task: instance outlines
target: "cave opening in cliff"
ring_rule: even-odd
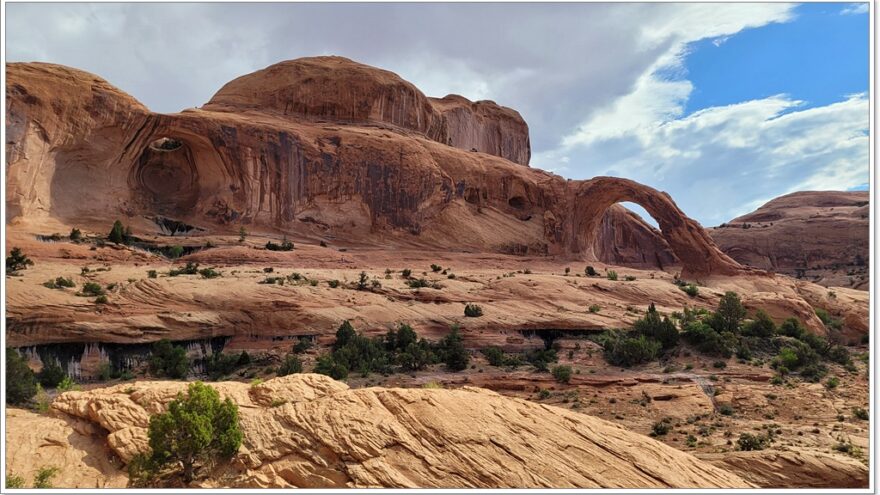
[[[199,182],[198,171],[191,150],[184,140],[169,136],[165,136],[154,140],[145,148],[133,170],[132,184],[135,194],[152,212],[162,215],[185,215],[191,212],[197,201],[199,194]]]

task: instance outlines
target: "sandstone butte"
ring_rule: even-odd
[[[745,266],[736,249],[725,255],[705,229],[684,214],[668,194],[626,179],[606,177],[572,181],[531,167],[528,127],[518,113],[489,101],[471,102],[457,95],[431,99],[395,74],[338,57],[317,57],[280,63],[229,82],[204,107],[158,115],[96,75],[43,63],[7,64],[7,246],[20,246],[37,263],[7,282],[7,344],[22,349],[38,369],[41,348],[56,351],[79,380],[90,380],[113,352],[166,338],[187,343],[193,358],[210,354],[208,340],[222,339],[227,349],[279,354],[301,335],[325,347],[344,318],[368,335],[382,334],[399,322],[408,322],[424,337],[437,341],[456,323],[469,350],[497,344],[510,353],[539,347],[545,330],[573,335],[630,326],[651,301],[665,314],[687,306],[712,309],[727,289],[738,292],[750,313],[763,308],[777,323],[794,315],[813,333],[828,334],[814,309],[823,308],[842,322],[840,338],[857,343],[868,331],[868,292],[784,276],[784,265]],[[610,370],[588,341],[562,340],[565,353],[599,373],[574,377],[571,388],[620,399],[614,409],[597,400],[576,413],[555,393],[551,406],[526,400],[538,386],[552,387],[545,374],[474,370],[435,377],[456,390],[401,389],[427,379],[391,376],[380,387],[354,388],[313,375],[271,380],[255,388],[227,381],[216,386],[242,406],[246,440],[237,462],[211,478],[216,486],[599,486],[608,487],[865,486],[868,473],[857,460],[829,452],[838,439],[804,431],[794,410],[829,425],[837,413],[866,404],[867,384],[859,376],[843,377],[844,395],[828,395],[819,384],[803,384],[791,391],[769,388],[770,371],[734,363],[718,374],[731,380],[709,395],[702,376],[686,373],[670,382],[657,363],[634,375]],[[18,455],[8,457],[10,469],[26,474],[45,461],[66,466],[58,486],[124,486],[123,462],[143,446],[145,419],[181,387],[180,383],[140,382],[62,395],[52,403],[50,416],[9,408],[6,445],[21,445]],[[648,439],[652,420],[645,411],[684,419],[697,413],[716,418],[718,398],[738,405],[732,425],[745,431],[763,423],[761,414],[773,410],[793,445],[806,433],[809,448],[718,454],[728,439],[708,438],[699,459],[664,444],[683,447],[684,438]],[[182,245],[193,250],[181,259],[220,269],[223,278],[167,277],[170,260],[136,247],[46,241],[45,235],[77,227],[93,238],[105,235],[114,219],[122,219],[147,245]],[[109,286],[106,306],[41,284],[59,275]],[[375,291],[330,289],[329,281],[355,281],[362,270],[382,283]],[[260,284],[270,267],[283,276],[293,271],[319,284]],[[443,287],[411,290],[398,270],[408,268]],[[659,222],[659,231],[616,202],[638,202]],[[620,272],[621,281],[583,276],[585,265]],[[261,247],[286,237],[296,243],[295,252],[272,252]],[[673,283],[675,277],[701,284],[698,296],[690,298]],[[857,423],[843,429],[863,449],[868,436]],[[483,318],[462,318],[462,308],[469,301],[482,305]],[[654,397],[649,406],[633,405],[633,393]],[[185,236],[169,236],[168,227],[188,230]],[[456,277],[429,271],[434,262]],[[273,393],[289,403],[272,408]],[[762,397],[772,392],[780,396],[774,404]],[[148,269],[163,273],[156,278],[144,278]],[[627,430],[597,417],[604,414]],[[249,236],[236,241],[243,226]]]
[[[840,286],[866,290],[869,286],[868,262],[869,258],[869,193],[865,191],[812,191],[793,193],[774,199],[754,211],[708,231],[723,251],[741,263],[767,270],[772,270],[826,286]]]
[[[664,444],[601,419],[469,387],[454,390],[365,388],[356,390],[322,375],[303,374],[272,379],[255,386],[237,382],[220,382],[211,385],[238,404],[244,437],[242,448],[232,462],[211,473],[203,487],[361,487],[594,488],[740,488],[753,486],[741,477]],[[7,419],[7,444],[19,446],[10,451],[8,467],[17,473],[30,473],[36,460],[58,463],[65,478],[58,483],[71,488],[124,487],[127,479],[118,466],[146,448],[146,429],[151,414],[159,413],[187,384],[179,382],[138,382],[85,392],[67,392],[54,401],[50,418],[14,408]],[[109,453],[93,440],[95,430],[106,431]],[[286,401],[283,405],[272,407],[275,400]]]

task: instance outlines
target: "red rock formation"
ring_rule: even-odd
[[[774,199],[754,211],[708,231],[723,251],[741,263],[810,280],[825,286],[841,286],[868,290],[869,232],[869,192],[812,191],[793,193]]]
[[[600,261],[615,265],[661,268],[678,265],[679,261],[659,230],[645,222],[640,216],[620,205],[613,205],[607,209],[599,225],[593,248],[594,252]]]
[[[236,230],[241,223],[297,234],[361,241],[524,254],[554,254],[595,261],[597,228],[605,210],[620,200],[642,204],[660,223],[664,238],[682,263],[684,275],[695,277],[738,273],[740,265],[718,251],[699,225],[679,210],[667,195],[625,179],[605,178],[574,182],[488,154],[465,151],[428,138],[442,127],[431,103],[414,87],[390,73],[335,57],[284,62],[229,83],[202,109],[167,115],[149,113],[136,101],[86,73],[46,64],[8,64],[7,120],[13,129],[8,156],[10,219],[38,212],[62,219],[109,221],[121,214],[150,216],[161,213],[197,226]],[[508,128],[515,115],[478,102],[474,115],[489,135]],[[468,144],[480,127],[456,116],[454,125],[446,125],[447,137]],[[507,141],[490,136],[473,141],[522,156],[522,148],[507,150]],[[468,105],[453,98],[441,115],[458,114],[456,108]],[[495,126],[487,116],[500,112],[507,116]],[[159,146],[169,138],[174,146]],[[315,120],[332,119],[332,124]]]

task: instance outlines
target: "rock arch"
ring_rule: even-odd
[[[611,177],[598,177],[575,185],[569,249],[574,253],[580,253],[589,258],[595,258],[593,247],[597,228],[601,222],[605,210],[614,204],[625,201],[633,202],[645,208],[658,223],[663,236],[682,263],[683,275],[687,277],[718,275],[732,275],[745,270],[737,262],[721,252],[699,223],[684,214],[667,193],[659,191],[631,180]]]

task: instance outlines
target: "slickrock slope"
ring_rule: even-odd
[[[774,199],[754,211],[708,231],[724,252],[743,264],[807,279],[825,286],[839,286],[867,290],[869,286],[868,262],[869,258],[869,195],[867,191],[852,192],[830,191],[810,191],[793,193]]]
[[[472,104],[454,96],[433,102],[394,74],[337,58],[314,58],[284,62],[228,83],[205,107],[168,115],[153,114],[117,91],[112,94],[91,75],[48,64],[8,64],[7,120],[15,128],[8,158],[10,211],[7,222],[18,223],[40,216],[85,226],[96,225],[121,215],[130,218],[168,216],[209,230],[235,232],[242,225],[294,235],[351,240],[363,243],[518,254],[557,255],[594,261],[598,221],[609,207],[622,200],[641,203],[660,223],[664,238],[679,259],[685,276],[737,275],[745,269],[719,251],[712,240],[663,193],[625,179],[606,178],[575,182],[504,159],[524,160],[527,155],[527,129],[514,112],[484,101]],[[481,152],[467,151],[454,146],[471,146]]]
[[[230,382],[211,384],[239,404],[244,440],[239,454],[230,465],[215,470],[203,486],[270,487],[511,487],[660,488],[673,487],[728,488],[752,486],[739,477],[654,440],[601,419],[558,408],[507,397],[471,386],[453,390],[368,388],[355,390],[321,375],[304,374],[273,379],[258,385]],[[109,448],[124,461],[145,447],[145,429],[150,415],[159,412],[187,384],[179,382],[138,382],[89,391],[64,393],[53,402],[52,409],[60,418],[79,418],[106,430]],[[45,418],[18,411],[10,417],[11,431],[26,430]],[[18,444],[19,457],[46,449],[34,433],[27,443]],[[89,451],[97,459],[106,459],[106,453]],[[275,399],[288,401],[280,406],[270,407]],[[86,485],[86,480],[69,479],[72,484]],[[114,477],[108,484],[120,482]]]
[[[841,456],[833,456],[817,451],[804,450],[802,451],[764,451],[734,452],[722,454],[700,454],[698,458],[735,473],[752,483],[762,488],[787,487],[810,488],[864,488],[868,486],[869,472],[867,466],[857,460]]]

